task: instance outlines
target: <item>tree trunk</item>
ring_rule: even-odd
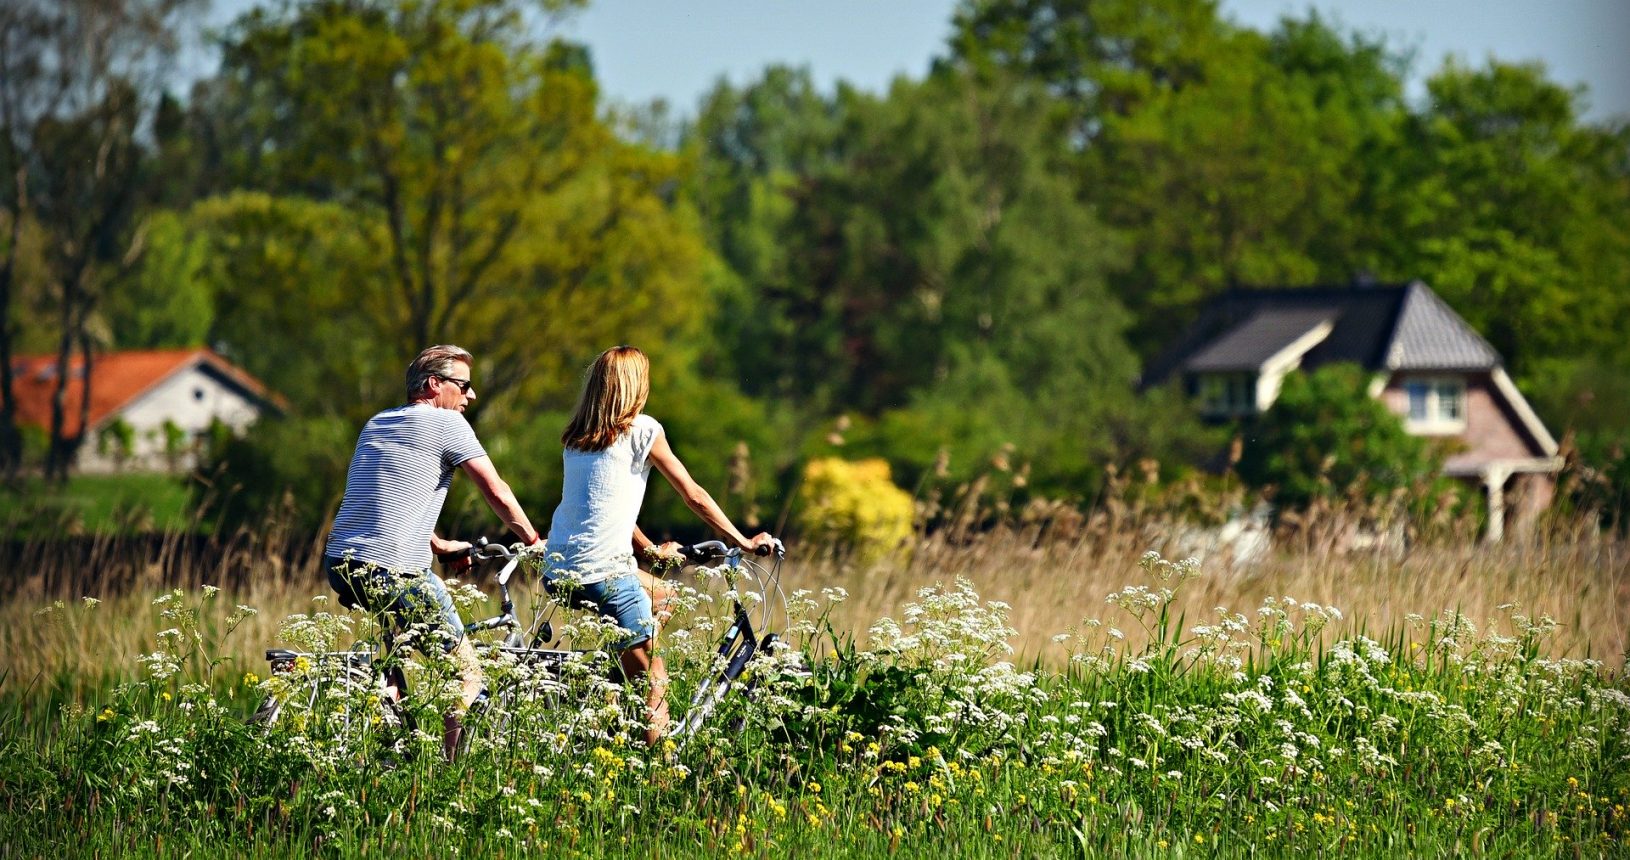
[[[0,480],[10,483],[15,477],[22,464],[22,441],[18,428],[12,363],[10,315],[17,249],[20,239],[22,216],[26,203],[26,170],[18,168],[15,174],[18,192],[18,206],[11,214],[9,230],[10,235],[5,259],[0,264]]]
[[[82,375],[81,398],[79,406],[79,432],[73,439],[68,462],[73,463],[75,454],[82,448],[89,437],[90,427],[89,421],[93,379],[93,357],[91,340],[84,323],[89,315],[88,307],[80,316],[78,338],[82,361]]]
[[[46,480],[65,484],[72,454],[72,447],[66,433],[66,391],[72,375],[71,358],[74,345],[79,338],[79,284],[84,267],[74,266],[75,271],[62,279],[63,292],[61,319],[61,334],[56,364],[57,380],[52,396],[50,439],[45,474]]]

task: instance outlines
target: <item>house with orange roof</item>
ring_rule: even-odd
[[[74,468],[87,474],[120,471],[175,471],[194,467],[205,446],[211,426],[218,422],[240,434],[265,413],[282,413],[287,403],[248,373],[207,348],[119,351],[96,356],[91,365],[90,403],[86,427],[80,427],[80,405],[85,381],[84,360],[76,357],[69,365],[65,405],[66,436],[82,438]],[[13,383],[18,425],[50,430],[51,402],[61,374],[56,355],[26,355],[13,357]]]

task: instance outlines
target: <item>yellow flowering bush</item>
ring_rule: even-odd
[[[848,549],[858,563],[869,564],[903,551],[913,531],[914,504],[911,496],[893,483],[888,463],[878,458],[850,461],[832,457],[814,459],[806,464],[799,502],[800,524],[807,539],[836,543]]]

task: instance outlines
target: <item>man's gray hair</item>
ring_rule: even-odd
[[[423,394],[432,377],[451,377],[454,362],[460,361],[473,366],[473,359],[470,353],[462,348],[454,345],[436,345],[425,349],[409,364],[406,375],[406,388],[408,400],[412,400]]]

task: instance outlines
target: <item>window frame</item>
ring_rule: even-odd
[[[1234,418],[1255,415],[1257,411],[1257,392],[1258,376],[1248,372],[1213,372],[1196,375],[1194,392],[1199,403],[1199,411],[1204,416],[1212,418]]]
[[[1465,431],[1467,425],[1468,387],[1466,377],[1445,375],[1408,376],[1399,383],[1404,399],[1403,415],[1407,430],[1422,435],[1455,435]],[[1417,392],[1421,393],[1420,402],[1422,414],[1419,418],[1416,414]]]

